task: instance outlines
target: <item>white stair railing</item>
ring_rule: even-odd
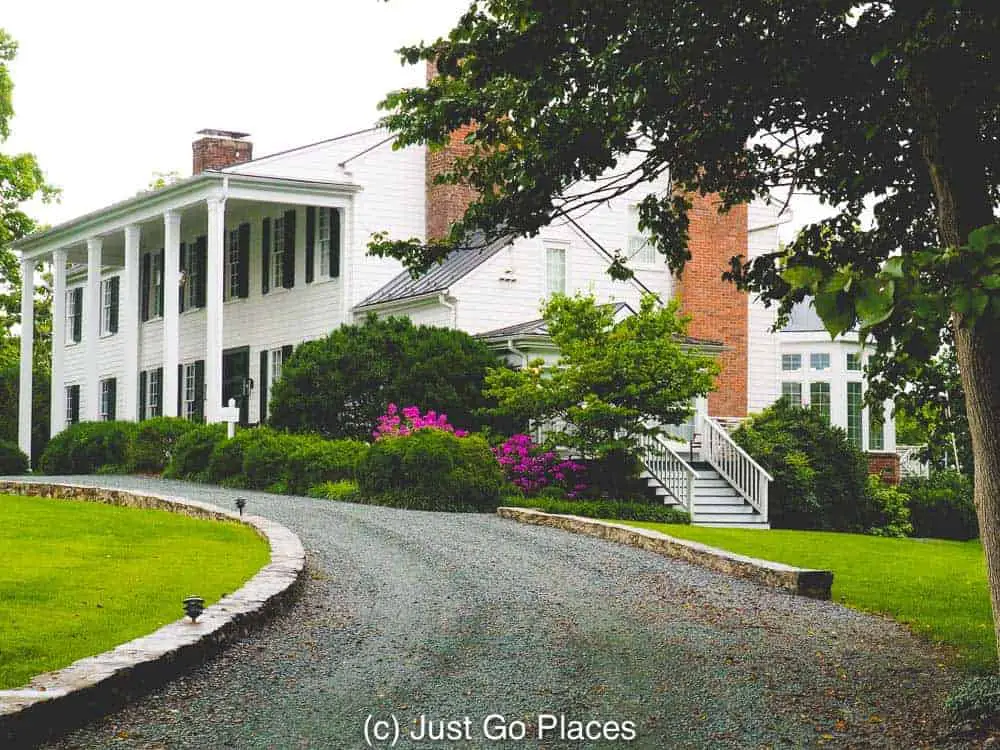
[[[929,464],[924,461],[920,458],[920,453],[927,445],[907,445],[897,444],[896,451],[900,460],[900,473],[902,477],[929,477]]]
[[[690,514],[694,514],[694,488],[696,473],[667,442],[655,435],[648,434],[640,437],[638,441],[640,457],[647,472],[664,487],[667,492]]]
[[[773,477],[755,461],[750,455],[734,442],[724,427],[710,417],[699,415],[698,423],[702,436],[701,459],[706,461],[744,497],[748,503],[758,511],[766,523],[768,516],[768,486]]]

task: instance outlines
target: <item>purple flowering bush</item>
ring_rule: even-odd
[[[378,420],[377,426],[372,435],[376,441],[388,437],[407,436],[420,429],[435,429],[450,433],[460,438],[469,435],[465,430],[456,430],[448,421],[447,415],[443,413],[439,414],[432,410],[428,410],[425,414],[421,414],[420,409],[415,406],[409,406],[399,409],[395,403],[389,403],[385,412]]]
[[[531,437],[525,434],[516,434],[494,449],[494,453],[507,478],[527,496],[535,495],[548,488],[554,488],[562,490],[568,498],[575,498],[588,486],[583,480],[584,465],[573,461],[561,458],[554,452],[534,443]]]

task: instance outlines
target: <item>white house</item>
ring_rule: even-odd
[[[678,294],[691,319],[689,344],[714,352],[723,366],[717,389],[702,408],[705,417],[742,417],[771,403],[794,379],[781,365],[787,355],[818,353],[820,341],[797,331],[778,336],[770,332],[771,314],[719,278],[730,256],[776,248],[776,211],[764,206],[738,207],[719,217],[711,198],[697,198],[690,222],[692,259],[681,278],[674,278],[638,230],[635,203],[649,190],[669,190],[669,183],[646,185],[640,194],[623,196],[577,220],[550,226],[536,238],[496,242],[482,249],[459,250],[420,279],[412,279],[397,261],[367,256],[366,244],[374,231],[424,239],[442,236],[471,198],[461,187],[432,185],[432,177],[462,147],[458,133],[450,149],[430,154],[420,147],[392,150],[387,132],[374,128],[256,159],[245,134],[207,129],[193,144],[194,176],[159,190],[143,193],[18,241],[24,269],[23,330],[31,330],[33,266],[40,261],[52,263],[54,293],[51,432],[79,420],[143,419],[157,414],[220,421],[223,404],[236,399],[244,425],[266,420],[270,389],[292,347],[371,313],[407,315],[416,322],[457,328],[481,335],[502,355],[515,355],[525,343],[544,349],[546,336],[537,330],[540,302],[554,291],[589,291],[605,301],[636,306],[644,293],[652,291],[667,299]],[[829,381],[830,420],[854,430],[852,372],[834,355],[822,379]],[[30,443],[32,337],[23,338],[18,442],[27,450]],[[628,252],[637,275],[630,281],[613,281],[605,272],[614,251]],[[803,403],[814,403],[813,382],[802,370]],[[884,419],[883,451],[892,449],[891,419]],[[875,447],[867,427],[862,430],[863,445]]]

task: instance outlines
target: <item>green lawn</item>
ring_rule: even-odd
[[[106,651],[121,643],[152,632],[160,626],[183,617],[182,598],[194,593],[211,603],[239,587],[269,561],[269,545],[251,529],[240,524],[207,521],[159,510],[139,510],[89,502],[0,495],[0,690],[20,686],[37,674],[62,667],[80,658]]]
[[[657,530],[672,536],[693,540],[742,554],[802,567],[829,569],[834,572],[833,600],[867,611],[887,614],[909,625],[913,631],[930,639],[958,648],[960,665],[974,671],[996,671],[997,656],[983,552],[979,541],[962,542],[916,539],[890,539],[854,534],[776,530],[769,531],[710,528],[625,521],[629,525]]]

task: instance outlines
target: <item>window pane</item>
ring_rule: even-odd
[[[830,384],[825,382],[810,383],[810,408],[818,412],[829,425],[830,419]]]
[[[810,367],[814,370],[825,370],[830,368],[830,357],[829,353],[814,353],[810,355]]]
[[[784,354],[782,357],[782,371],[795,371],[801,368],[801,354]]]
[[[550,295],[557,293],[565,293],[566,281],[566,253],[565,248],[546,247],[546,284],[547,294]]]
[[[859,371],[862,369],[861,364],[861,355],[858,353],[847,353],[846,358],[846,366],[848,371]]]
[[[781,387],[783,397],[787,397],[792,405],[796,407],[801,407],[802,403],[802,387],[801,383],[795,382],[782,382]]]
[[[884,424],[879,413],[870,413],[869,424],[869,450],[877,451],[878,450],[884,450]]]
[[[862,384],[859,382],[847,382],[847,435],[850,442],[856,447],[861,449],[862,445]]]

